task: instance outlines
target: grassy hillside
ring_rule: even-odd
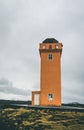
[[[84,130],[84,112],[75,112],[65,111],[61,111],[46,109],[41,109],[43,110],[37,109],[20,108],[15,109],[13,108],[6,108],[1,110],[0,111],[0,130]]]

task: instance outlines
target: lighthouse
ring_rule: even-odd
[[[50,106],[61,106],[61,58],[63,45],[55,39],[53,38],[48,38],[46,39],[41,43],[39,45],[40,63],[40,91],[33,91],[32,94],[32,105]]]

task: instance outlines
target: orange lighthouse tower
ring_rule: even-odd
[[[41,65],[40,78],[40,91],[33,91],[32,94],[32,105],[42,105],[46,106],[50,105],[50,106],[54,105],[57,106],[61,106],[61,61],[62,47],[63,47],[62,43],[59,43],[56,39],[52,38],[48,38],[46,39],[41,43],[40,44],[39,48],[41,63],[40,61]]]

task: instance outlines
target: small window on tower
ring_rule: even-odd
[[[49,45],[49,49],[52,49],[52,45]]]
[[[46,48],[44,44],[43,47],[44,50]]]
[[[48,59],[51,60],[53,59],[53,55],[52,54],[48,54]]]
[[[53,100],[53,94],[49,93],[48,96],[48,100],[50,100],[48,101]]]
[[[56,45],[56,49],[58,49],[58,45]]]

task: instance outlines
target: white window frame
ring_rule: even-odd
[[[51,101],[53,100],[54,96],[52,93],[49,93],[48,96],[48,100]]]

